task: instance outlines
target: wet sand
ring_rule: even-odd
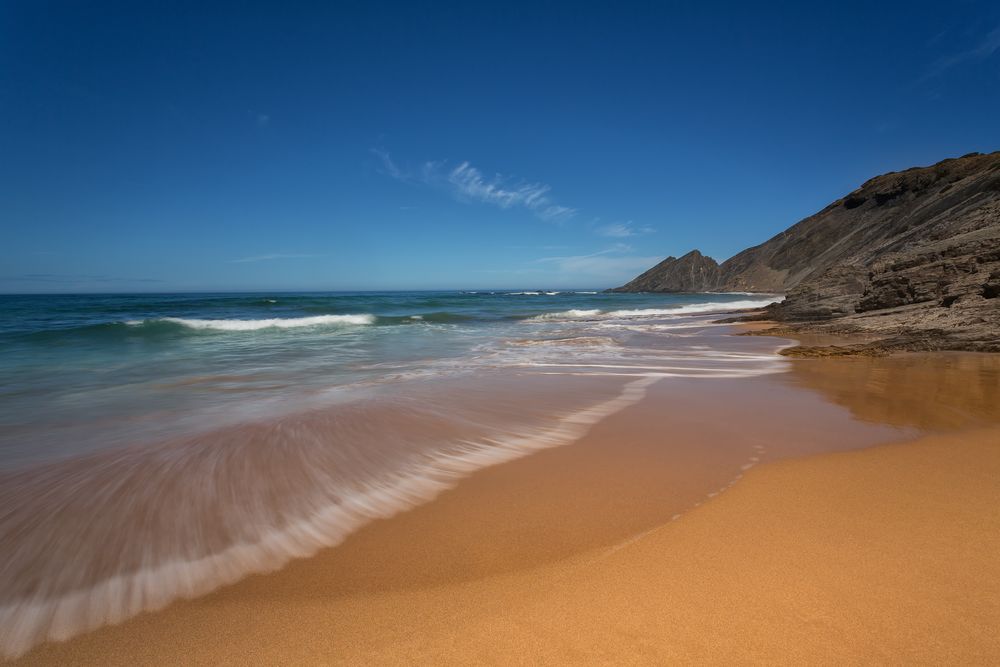
[[[786,375],[732,380],[676,380],[653,385],[646,399],[599,423],[581,441],[477,472],[426,505],[365,527],[339,546],[270,574],[254,576],[205,596],[58,644],[43,644],[24,657],[23,664],[469,663],[814,661],[818,662],[997,662],[1000,656],[1000,464],[1000,387],[997,358],[980,355],[907,355],[885,359],[795,361]]]

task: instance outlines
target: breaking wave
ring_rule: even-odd
[[[688,314],[697,314],[762,308],[778,300],[774,298],[759,300],[743,300],[727,302],[713,302],[689,304],[669,308],[657,309],[616,310],[608,313],[609,317],[617,318]]]
[[[656,308],[604,311],[597,309],[588,310],[574,309],[550,313],[546,313],[528,318],[535,321],[556,320],[601,319],[615,319],[664,316],[732,312],[730,311],[760,308],[773,303],[776,299],[744,300],[726,302],[714,302],[687,304],[668,308]]]
[[[166,322],[197,330],[236,331],[253,331],[272,328],[281,329],[338,325],[367,325],[375,323],[375,316],[368,314],[351,314],[347,315],[326,315],[294,318],[240,319],[191,319],[172,317],[166,317],[153,320],[130,321],[126,324],[133,326],[145,326],[152,323]]]
[[[598,309],[572,309],[570,310],[543,314],[529,318],[533,320],[552,320],[575,319],[592,319],[602,314],[602,311]]]

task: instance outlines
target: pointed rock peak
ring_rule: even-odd
[[[717,265],[717,261],[712,258],[702,254],[699,250],[694,249],[681,257],[678,261],[679,262],[687,263]]]
[[[699,249],[694,249],[689,252],[681,257],[679,261],[692,261],[703,260],[707,262],[714,263],[718,263],[714,259],[701,253]]]

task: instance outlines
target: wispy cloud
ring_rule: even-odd
[[[636,225],[631,221],[613,223],[597,228],[596,233],[602,236],[613,238],[625,238],[647,234],[655,232],[655,229],[647,225]]]
[[[460,201],[484,203],[503,209],[522,208],[543,220],[557,222],[568,220],[578,213],[576,209],[557,204],[550,195],[551,187],[543,183],[527,181],[498,174],[488,177],[466,160],[451,168],[444,162],[433,161],[425,162],[417,170],[406,170],[399,167],[385,150],[376,148],[371,151],[380,160],[380,172],[398,180],[418,183],[445,190]]]
[[[320,255],[310,254],[286,253],[276,253],[270,254],[252,256],[228,260],[229,263],[246,263],[286,259],[293,259],[317,257]]]
[[[504,209],[515,207],[522,207],[531,211],[544,220],[562,220],[570,218],[577,212],[573,209],[553,203],[548,194],[551,190],[550,186],[539,183],[521,182],[509,184],[510,179],[497,174],[490,178],[484,177],[480,171],[467,162],[463,162],[446,174],[447,182],[459,198],[491,204]]]
[[[377,148],[372,148],[371,151],[380,161],[381,167],[380,171],[385,174],[393,178],[401,180],[405,180],[404,173],[396,165],[387,151]]]
[[[491,280],[506,279],[509,285],[537,289],[541,286],[556,288],[609,287],[623,284],[660,261],[662,257],[633,255],[634,248],[626,243],[618,242],[599,250],[585,254],[548,256],[537,258],[521,266],[509,265],[502,268],[479,268],[475,272],[492,276]],[[530,279],[530,284],[525,281]]]
[[[983,40],[973,48],[955,53],[941,58],[931,65],[923,79],[927,79],[937,76],[954,67],[966,62],[975,62],[984,60],[990,57],[1000,49],[1000,26],[997,26],[985,36]]]
[[[582,259],[598,257],[608,255],[625,253],[634,250],[631,245],[624,243],[616,243],[611,246],[596,252],[585,255],[569,256],[553,256],[540,258],[534,261],[541,263],[548,262],[557,262],[569,259]]]
[[[656,256],[639,256],[631,254],[633,247],[624,243],[617,243],[609,247],[589,254],[569,256],[544,257],[534,261],[540,264],[549,264],[556,268],[559,273],[583,279],[601,281],[618,281],[630,278],[659,262],[663,258]]]

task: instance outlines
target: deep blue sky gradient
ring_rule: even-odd
[[[994,2],[751,3],[314,3],[45,2],[35,0],[0,4],[0,292],[607,287],[620,283],[667,255],[698,248],[720,260],[773,235],[876,175],[967,153],[1000,149],[1000,5]]]

